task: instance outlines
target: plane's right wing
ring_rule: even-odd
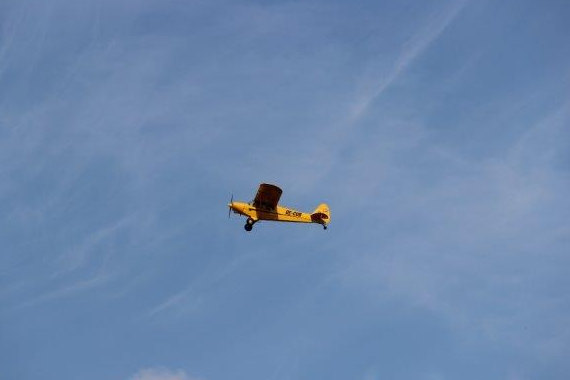
[[[259,188],[255,197],[252,204],[256,207],[271,209],[275,209],[282,194],[282,190],[278,187],[274,185],[270,184],[260,184]]]

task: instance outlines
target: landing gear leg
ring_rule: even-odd
[[[251,231],[255,222],[253,219],[249,218],[246,220],[246,224],[244,225],[244,229],[249,232],[250,231]]]

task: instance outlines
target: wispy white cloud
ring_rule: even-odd
[[[103,286],[109,283],[112,279],[116,278],[116,274],[105,270],[104,270],[88,279],[83,279],[76,282],[68,282],[63,287],[52,290],[23,302],[7,310],[10,311],[17,311],[26,308],[38,305],[43,303],[77,295],[77,294]]]
[[[180,369],[178,370],[171,370],[164,368],[148,368],[146,369],[142,369],[136,373],[136,374],[129,378],[129,380],[199,380],[202,379],[188,375],[186,371]]]
[[[8,83],[2,94],[7,100],[0,103],[0,122],[2,126],[0,144],[0,198],[5,206],[0,220],[25,234],[27,241],[12,239],[10,243],[19,248],[29,245],[42,256],[41,271],[37,262],[31,262],[29,266],[12,266],[6,270],[30,286],[19,294],[27,299],[24,305],[34,305],[105,285],[117,272],[129,270],[117,256],[123,259],[144,244],[143,240],[150,245],[173,231],[152,224],[162,199],[150,196],[158,172],[168,164],[199,154],[200,147],[218,136],[215,129],[187,127],[192,116],[188,111],[177,113],[174,109],[184,110],[184,103],[196,88],[180,80],[171,83],[162,66],[177,50],[177,44],[138,37],[116,43],[111,39],[86,38],[90,41],[73,52],[62,48],[71,41],[50,38],[56,29],[70,27],[75,22],[72,16],[60,25],[53,18],[66,7],[61,3],[52,6],[40,28],[27,31],[25,27],[34,14],[34,7],[15,7],[13,20],[6,28],[0,63],[25,79]],[[57,81],[45,80],[45,86],[26,88],[30,81],[49,69],[55,70]],[[41,70],[36,67],[22,69],[13,62],[22,57],[35,58],[37,53],[40,57]],[[11,89],[15,93],[34,92],[33,99],[16,106],[14,98],[6,95]],[[24,41],[38,42],[46,38],[46,32],[49,38],[38,48],[31,49]],[[78,30],[79,37],[84,33],[90,35],[90,23],[86,22],[85,27]],[[162,131],[169,127],[177,129],[176,137]],[[103,197],[97,208],[93,208],[93,198]],[[23,256],[16,249],[9,252],[10,257]],[[98,9],[94,23],[101,23],[101,13]],[[65,55],[59,58],[58,48],[66,51]],[[39,293],[30,296],[32,286]]]
[[[563,280],[562,270],[550,267],[541,257],[564,261],[565,254],[560,247],[561,231],[569,231],[570,225],[565,215],[569,203],[565,194],[570,187],[570,180],[560,165],[561,158],[568,147],[568,132],[565,127],[570,119],[568,103],[565,102],[512,141],[502,156],[483,159],[471,158],[436,147],[423,152],[423,158],[449,167],[453,175],[435,178],[428,183],[410,178],[416,171],[395,159],[397,151],[391,152],[382,161],[393,170],[385,172],[384,186],[376,192],[388,193],[391,186],[399,187],[397,196],[390,193],[389,199],[374,201],[375,207],[396,212],[386,216],[396,224],[411,217],[421,225],[417,231],[406,230],[401,237],[385,237],[381,249],[372,244],[350,260],[352,264],[344,272],[344,280],[351,284],[364,284],[366,291],[374,288],[375,296],[404,298],[443,317],[469,340],[486,339],[515,347],[526,347],[522,351],[543,357],[554,357],[568,348],[568,329],[562,320],[567,299],[565,294],[552,287],[549,292],[534,283],[543,281],[554,283]],[[536,326],[538,320],[550,320],[548,327]],[[389,202],[398,204],[397,208],[390,207]]]
[[[53,275],[53,277],[57,277],[69,272],[77,269],[85,265],[89,258],[101,244],[111,240],[121,233],[126,234],[128,225],[133,222],[133,217],[126,217],[122,219],[91,232],[77,245],[68,251],[60,255],[57,261],[56,271]]]
[[[432,45],[445,30],[455,19],[468,2],[465,0],[452,2],[447,7],[432,14],[424,26],[417,30],[402,47],[401,51],[390,70],[386,73],[382,75],[380,80],[373,82],[369,89],[360,94],[352,108],[349,118],[349,123],[355,122],[364,115],[371,104],[377,98],[398,79],[403,72],[427,49]]]
[[[240,267],[256,256],[260,256],[260,252],[249,252],[248,254],[240,255],[228,263],[216,268],[192,279],[191,283],[183,289],[178,291],[171,295],[147,312],[146,316],[152,318],[164,312],[170,312],[171,315],[179,315],[198,310],[204,303],[204,299],[211,290]]]

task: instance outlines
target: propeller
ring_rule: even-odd
[[[231,194],[231,199],[229,204],[228,205],[228,217],[229,219],[231,214],[233,203],[233,194]]]

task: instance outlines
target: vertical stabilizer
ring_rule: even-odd
[[[325,225],[329,223],[330,223],[330,211],[328,205],[324,203],[322,203],[315,209],[311,215],[311,218],[314,222],[319,223]]]

